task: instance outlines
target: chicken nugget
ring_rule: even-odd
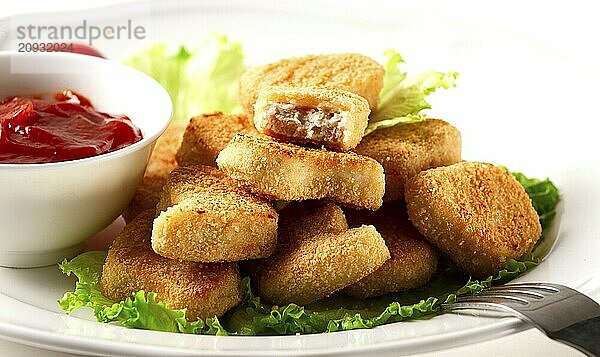
[[[157,207],[157,216],[154,222],[152,233],[152,248],[159,254],[169,258],[202,262],[235,261],[267,257],[274,251],[277,237],[277,225],[278,215],[271,203],[237,187],[237,183],[215,168],[200,165],[178,168],[172,172],[163,189],[163,193]]]
[[[356,153],[374,158],[384,167],[386,176],[386,184],[384,200],[386,202],[399,200],[403,199],[405,182],[413,176],[426,169],[453,164],[461,160],[461,138],[460,133],[456,128],[441,120],[429,119],[421,122],[397,125],[392,127],[378,130],[369,135],[365,136],[356,148]]]
[[[183,140],[176,155],[177,163],[181,166],[186,166],[200,164],[210,166],[216,166],[215,160],[219,152],[224,148],[234,135],[240,132],[253,132],[254,128],[245,115],[234,115],[218,112],[209,114],[203,114],[192,118],[186,128],[183,136]]]
[[[218,167],[231,177],[239,181],[242,186],[255,193],[270,199],[287,200],[329,199],[350,206],[375,210],[381,206],[385,187],[385,178],[382,166],[374,159],[352,153],[343,153],[333,152],[322,149],[313,149],[271,140],[269,138],[237,134],[219,155],[217,161]]]
[[[172,122],[158,139],[152,152],[142,180],[138,186],[132,200],[122,213],[126,223],[134,219],[138,214],[148,209],[154,208],[160,198],[162,188],[170,172],[177,167],[177,163],[175,159],[175,155],[179,147],[186,126],[186,122]]]
[[[504,267],[508,260],[519,258],[532,249],[541,234],[541,227],[538,216],[527,193],[515,178],[505,170],[487,163],[471,162],[463,162],[433,169],[422,172],[408,181],[406,185],[405,198],[410,219],[418,230],[433,244],[448,255],[462,270],[476,278],[484,278],[497,272]]]
[[[389,257],[389,253],[382,238],[373,226],[364,226],[348,230],[343,213],[339,207],[331,203],[316,206],[295,203],[285,207],[282,212],[276,253],[269,258],[257,262],[252,270],[252,277],[260,296],[276,304],[294,303],[303,305],[325,297],[358,281],[380,267]]]
[[[404,202],[385,203],[382,208],[375,212],[347,210],[346,215],[351,226],[366,224],[374,225],[385,241],[391,257],[378,269],[358,282],[345,288],[342,292],[362,299],[415,288],[425,285],[437,270],[438,255],[435,249],[417,230],[408,219]]]
[[[103,269],[100,286],[103,294],[109,298],[117,301],[125,299],[140,290],[157,293],[157,300],[166,302],[168,308],[187,309],[186,318],[190,320],[203,319],[216,316],[220,316],[240,302],[242,297],[239,272],[235,263],[198,263],[167,259],[157,254],[151,249],[150,240],[154,210],[148,210],[138,215],[133,221],[126,225],[122,232],[116,237],[109,250]]]
[[[383,86],[384,68],[371,58],[360,54],[348,53],[344,54],[336,54],[314,55],[284,59],[274,63],[248,70],[240,80],[239,90],[241,104],[252,117],[254,110],[253,106],[256,102],[260,91],[266,86],[291,86],[300,87],[323,86],[336,88],[355,93],[368,101],[371,110],[376,109],[379,99],[379,94]]]
[[[367,124],[370,111],[368,102],[363,98],[351,92],[333,88],[317,87],[281,87],[266,87],[260,92],[255,107],[254,123],[257,130],[262,133],[287,142],[324,146],[334,150],[347,151],[355,147],[361,141]]]

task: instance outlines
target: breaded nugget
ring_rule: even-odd
[[[234,135],[240,132],[250,132],[254,131],[253,126],[245,115],[241,115],[225,114],[217,111],[216,113],[204,114],[194,117],[190,120],[183,136],[183,140],[176,156],[177,162],[180,166],[186,166],[200,164],[210,166],[216,166],[215,160],[219,152],[224,148]]]
[[[333,88],[317,87],[280,87],[266,87],[260,91],[257,101],[254,107],[254,123],[257,130],[262,133],[285,141],[303,144],[321,145],[334,150],[347,151],[355,147],[361,141],[367,124],[370,111],[368,102],[362,97],[351,92]]]
[[[407,182],[405,196],[409,216],[416,228],[436,246],[450,257],[462,270],[476,278],[483,278],[495,273],[504,267],[508,259],[520,257],[530,250],[541,235],[541,228],[538,216],[525,190],[507,170],[486,163],[470,162],[462,162],[448,166],[432,169],[422,172]]]
[[[104,265],[101,280],[101,289],[103,294],[111,299],[119,301],[140,290],[157,293],[157,300],[166,302],[169,307],[179,309],[186,308],[186,318],[193,320],[221,315],[239,303],[242,297],[239,274],[235,263],[198,263],[167,259],[157,254],[151,249],[150,240],[154,210],[149,210],[142,213],[129,223],[115,239],[110,248]]]
[[[340,153],[319,149],[312,149],[274,141],[269,138],[237,134],[217,158],[218,167],[231,177],[239,181],[246,188],[255,193],[271,199],[284,200],[301,200],[326,198],[350,206],[375,210],[381,206],[385,187],[385,179],[382,166],[373,159],[351,153]]]
[[[347,210],[348,223],[352,226],[363,224],[373,224],[383,237],[390,253],[391,258],[378,269],[358,282],[344,289],[343,293],[360,298],[366,298],[419,287],[425,285],[431,278],[437,269],[438,255],[435,249],[417,230],[410,222],[403,202],[386,203],[382,208],[375,212]]]
[[[383,165],[386,175],[385,202],[403,199],[405,181],[422,171],[431,168],[452,164],[461,161],[461,138],[460,133],[456,128],[441,120],[429,119],[422,122],[397,125],[389,128],[377,130],[371,134],[364,137],[355,150],[358,154],[368,156],[373,158]]]
[[[126,222],[130,222],[140,213],[148,209],[154,208],[159,200],[161,195],[162,188],[165,182],[165,178],[154,176],[145,176],[137,187],[133,198],[121,214]]]
[[[158,139],[156,143],[146,169],[146,176],[153,176],[166,178],[171,171],[177,167],[177,163],[175,157],[177,151],[182,141],[183,134],[188,123],[184,121],[173,121]]]
[[[157,208],[157,217],[154,222],[152,234],[152,248],[159,254],[168,258],[203,262],[234,261],[267,257],[273,253],[276,244],[278,215],[270,202],[238,188],[236,182],[215,168],[199,165],[179,168],[172,172],[163,189],[163,193]]]
[[[188,123],[179,121],[175,121],[170,124],[164,132],[158,139],[151,155],[142,180],[138,186],[134,197],[122,214],[126,222],[133,220],[138,214],[148,209],[154,208],[159,200],[162,187],[167,177],[171,171],[177,167],[177,163],[175,159],[175,155],[182,140],[183,133]]]
[[[344,54],[312,55],[285,59],[260,67],[248,70],[240,80],[240,97],[241,103],[248,113],[253,116],[253,106],[256,102],[260,91],[267,86],[294,86],[298,87],[317,86],[327,86],[352,92],[359,95],[367,100],[372,111],[377,107],[380,92],[383,85],[384,70],[382,66],[372,59],[362,54]]]
[[[260,296],[276,304],[296,303],[302,305],[325,297],[345,287],[358,281],[380,267],[389,257],[389,253],[382,238],[372,225],[348,230],[343,213],[339,207],[331,203],[316,206],[312,204],[307,205],[295,203],[287,206],[282,212],[276,253],[271,257],[256,263],[252,272],[253,280]]]

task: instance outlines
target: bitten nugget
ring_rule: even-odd
[[[351,153],[340,153],[317,149],[304,148],[296,145],[273,141],[268,138],[237,134],[217,158],[218,167],[231,177],[239,181],[246,188],[255,193],[271,199],[286,200],[301,200],[326,198],[350,206],[375,210],[381,206],[385,187],[385,179],[382,166],[373,159]]]
[[[249,114],[253,116],[253,106],[256,102],[260,91],[266,86],[291,86],[300,87],[323,86],[336,88],[352,92],[366,99],[373,111],[377,106],[380,92],[383,85],[384,70],[382,66],[369,57],[359,54],[330,54],[326,55],[313,55],[284,59],[274,63],[248,70],[240,80],[240,99],[243,106]]]
[[[355,147],[361,141],[367,124],[370,111],[368,102],[363,98],[351,92],[333,88],[313,87],[266,87],[260,92],[255,107],[254,123],[257,130],[262,133],[285,141],[303,144],[321,145],[334,150],[347,151]]]
[[[150,246],[150,239],[154,210],[148,210],[137,216],[133,221],[126,225],[123,231],[116,237],[109,250],[103,269],[101,280],[101,292],[109,298],[117,301],[125,299],[140,290],[157,293],[157,300],[165,302],[171,308],[181,309],[186,308],[186,316],[189,320],[204,319],[209,317],[220,316],[241,301],[240,277],[235,263],[198,263],[167,259],[155,253]]]
[[[286,206],[282,213],[276,253],[271,257],[256,263],[252,272],[253,280],[260,296],[276,304],[294,303],[303,305],[325,297],[345,287],[358,281],[380,267],[389,257],[389,253],[382,238],[373,226],[364,226],[348,230],[343,213],[339,207],[331,203],[323,205],[301,204],[296,203]]]
[[[183,140],[176,156],[177,162],[180,166],[186,166],[200,164],[210,166],[216,166],[215,161],[220,151],[224,148],[234,135],[240,132],[250,132],[254,131],[254,127],[248,120],[246,116],[240,115],[224,114],[219,112],[208,114],[203,114],[192,118],[186,128],[183,136]]]
[[[238,188],[236,182],[215,168],[199,165],[179,168],[173,171],[164,186],[162,196],[157,206],[157,217],[154,221],[152,236],[152,248],[159,254],[168,258],[203,262],[234,261],[267,257],[272,254],[276,243],[278,214],[268,201]]]
[[[392,257],[378,269],[358,282],[344,289],[343,293],[360,298],[367,298],[415,288],[425,285],[436,271],[438,260],[438,255],[435,249],[417,230],[409,221],[403,202],[386,203],[381,209],[375,212],[347,210],[347,215],[350,226],[365,224],[373,224],[384,239]]]
[[[403,199],[405,182],[413,176],[426,169],[453,164],[461,160],[461,138],[460,133],[456,128],[441,120],[429,119],[422,122],[397,125],[390,128],[378,130],[369,135],[365,136],[355,150],[358,154],[368,156],[373,158],[383,165],[386,175],[386,186],[384,200],[385,202]]]
[[[409,217],[418,230],[436,246],[445,253],[465,272],[477,278],[483,278],[495,273],[504,267],[508,259],[519,258],[532,248],[541,235],[541,227],[538,216],[525,190],[507,170],[486,163],[470,162],[462,162],[449,166],[432,169],[422,172],[407,182],[405,196]]]
[[[160,197],[160,194],[165,181],[170,172],[177,167],[175,156],[181,142],[186,123],[177,121],[171,123],[164,132],[158,139],[151,155],[142,180],[138,186],[134,197],[128,206],[122,213],[126,222],[130,221],[141,212],[155,207]]]

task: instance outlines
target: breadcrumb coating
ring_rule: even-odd
[[[158,204],[152,232],[152,248],[159,254],[169,258],[202,262],[235,261],[267,257],[273,253],[276,244],[278,215],[271,203],[237,187],[237,183],[215,168],[199,165],[179,168],[172,172],[164,187],[162,196]]]
[[[294,303],[303,305],[325,297],[358,281],[380,267],[390,256],[382,238],[373,226],[364,226],[348,230],[342,210],[332,203],[317,205],[297,203],[287,206],[281,213],[277,250],[273,256],[255,263],[252,270],[252,277],[260,296],[276,304]]]
[[[404,197],[404,186],[406,181],[423,170],[436,167],[449,165],[461,161],[461,134],[456,128],[444,121],[436,119],[429,119],[422,122],[398,125],[388,128],[377,130],[371,134],[364,137],[355,150],[358,154],[374,158],[384,167],[386,175],[386,186],[384,200],[386,202],[400,200]]]
[[[358,282],[344,289],[343,293],[363,299],[367,298],[420,287],[426,284],[437,270],[438,255],[435,249],[417,230],[408,219],[404,202],[385,203],[382,208],[375,212],[346,210],[346,214],[350,226],[355,226],[363,224],[373,224],[382,236],[390,253],[391,258],[378,269]]]
[[[505,170],[487,163],[471,162],[461,162],[449,166],[432,169],[422,172],[408,181],[406,185],[405,197],[409,216],[416,228],[433,244],[446,254],[465,272],[476,278],[484,278],[501,270],[509,259],[517,259],[532,249],[541,234],[541,227],[538,216],[527,193],[515,178]]]
[[[234,135],[241,132],[248,133],[255,131],[253,126],[245,115],[240,115],[226,114],[219,112],[204,114],[191,118],[185,130],[182,141],[176,156],[177,163],[181,166],[199,165],[216,166],[215,161],[220,151],[224,148]]]
[[[116,237],[109,250],[103,269],[101,280],[101,290],[106,297],[118,301],[125,299],[140,290],[157,293],[157,300],[166,302],[168,308],[187,309],[186,318],[192,321],[222,315],[241,301],[242,295],[238,270],[236,263],[198,263],[167,259],[157,254],[151,249],[150,240],[154,210],[147,210],[136,217],[133,221],[126,225],[122,232]]]
[[[218,167],[231,177],[239,181],[243,187],[257,194],[271,199],[295,201],[326,198],[350,206],[375,210],[381,206],[385,187],[385,178],[382,166],[373,159],[352,153],[341,153],[318,149],[305,148],[292,144],[277,142],[268,138],[237,134],[219,155],[217,161]]]
[[[175,159],[175,155],[180,145],[184,131],[186,127],[186,123],[182,122],[172,122],[158,139],[151,155],[142,180],[138,186],[135,194],[132,200],[122,213],[126,222],[130,222],[140,213],[148,209],[154,208],[159,200],[162,187],[170,172],[177,167],[177,163]]]
[[[361,54],[347,53],[345,54],[332,54],[312,55],[285,59],[263,66],[250,69],[240,79],[239,91],[241,104],[252,117],[254,113],[253,106],[256,102],[260,91],[266,86],[289,86],[300,87],[323,86],[336,88],[352,92],[364,98],[368,101],[371,111],[377,107],[380,92],[383,86],[384,68],[371,58]]]

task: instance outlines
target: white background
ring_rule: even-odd
[[[519,24],[528,23],[528,32],[533,35],[551,38],[566,57],[577,58],[592,71],[596,73],[600,72],[600,59],[597,36],[600,32],[600,27],[597,17],[599,13],[594,2],[569,1],[558,5],[541,2],[507,2],[503,8],[504,14],[512,14],[514,18],[523,20],[523,16],[528,16],[527,21],[519,21]],[[504,356],[508,355],[519,356],[531,355],[558,356],[578,355],[573,349],[548,339],[534,328],[517,334],[478,344],[436,352],[435,356],[481,356]],[[23,0],[19,1],[1,1],[0,6],[0,17],[31,11],[63,10],[117,3],[122,0],[93,1],[71,0]],[[66,356],[69,354],[57,353],[0,340],[0,356]],[[473,3],[460,1],[455,4],[460,11],[468,12]],[[598,103],[574,103],[574,105],[587,105],[592,108]],[[537,12],[532,10],[538,10],[539,16],[531,15]],[[569,121],[576,120],[576,118],[564,118]],[[596,151],[600,152],[596,142]],[[557,90],[562,90],[558,83]],[[526,7],[530,11],[523,11]]]

